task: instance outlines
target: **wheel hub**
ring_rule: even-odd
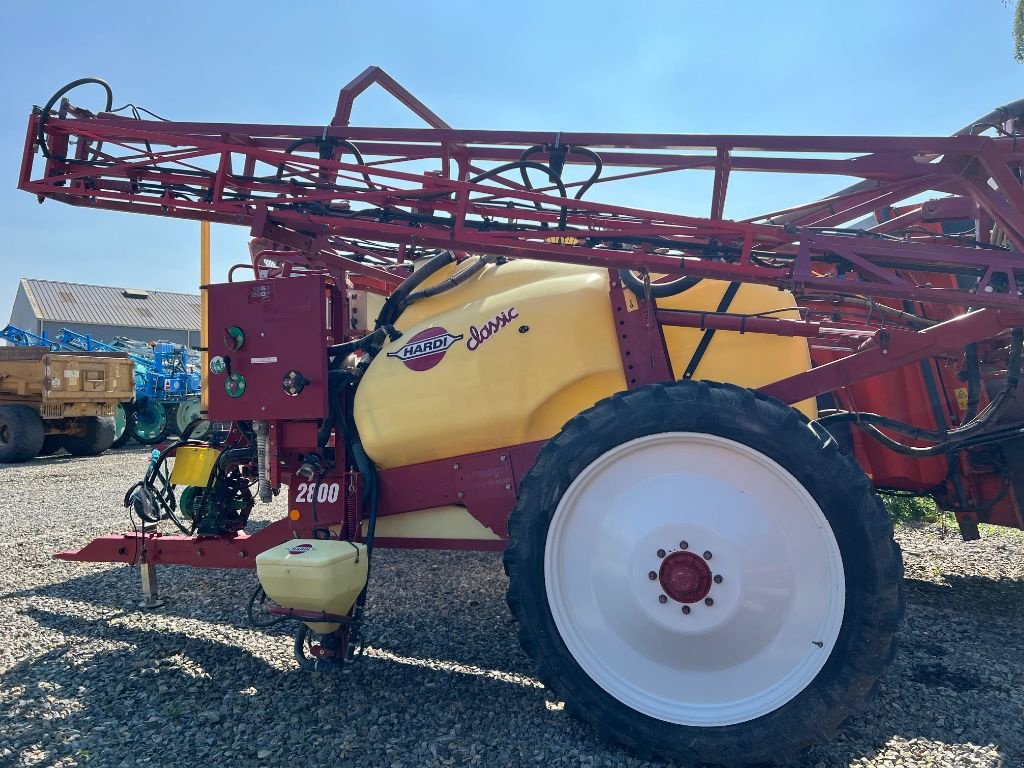
[[[661,587],[666,595],[677,602],[687,604],[695,603],[705,599],[710,591],[712,583],[712,573],[710,568],[702,557],[689,551],[679,551],[668,556],[663,560],[658,576]]]

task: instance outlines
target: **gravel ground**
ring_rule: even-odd
[[[0,765],[303,765],[416,767],[450,765],[641,766],[645,763],[602,743],[548,699],[514,637],[514,625],[504,603],[505,580],[497,554],[381,552],[375,568],[367,656],[340,672],[301,673],[293,660],[287,631],[248,629],[243,604],[256,581],[253,573],[164,567],[159,582],[168,606],[156,612],[138,611],[138,574],[127,567],[54,561],[49,555],[127,525],[117,500],[144,469],[146,450],[130,448],[87,460],[63,455],[0,469]],[[907,561],[908,609],[901,650],[872,708],[849,725],[838,742],[813,750],[798,764],[807,768],[846,766],[1024,766],[1024,611],[1024,534],[990,532],[982,542],[962,544],[954,529],[935,525],[898,531]],[[263,521],[283,514],[281,503],[257,511]]]

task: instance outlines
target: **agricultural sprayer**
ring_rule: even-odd
[[[1018,101],[946,137],[886,137],[626,134],[452,129],[377,67],[343,88],[331,123],[317,126],[178,122],[119,116],[105,82],[85,78],[63,88],[29,119],[19,186],[41,200],[246,226],[253,236],[249,260],[206,291],[209,417],[232,425],[199,441],[187,433],[155,458],[127,501],[149,524],[144,532],[103,536],[60,559],[142,564],[144,588],[153,588],[155,565],[254,568],[276,614],[297,620],[296,655],[306,665],[349,660],[360,643],[370,566],[379,547],[504,551],[510,607],[543,684],[603,735],[645,754],[741,765],[790,755],[829,736],[864,706],[892,657],[903,608],[901,556],[878,492],[928,495],[955,514],[965,539],[977,538],[979,522],[1022,528],[1024,421],[1018,391],[1024,318],[1024,199]],[[740,220],[725,219],[727,191],[752,173],[850,176],[857,183],[824,199]],[[349,126],[353,99],[377,82],[430,126],[416,129]],[[700,170],[709,173],[710,210],[670,213],[628,206],[631,194],[678,204],[676,186]],[[250,535],[244,532],[250,509],[287,488],[288,516]],[[106,105],[98,114],[71,104],[64,95],[82,84],[104,89]],[[154,530],[167,517],[182,534]]]

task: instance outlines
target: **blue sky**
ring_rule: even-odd
[[[88,74],[109,80],[117,103],[135,102],[171,119],[322,124],[332,117],[338,88],[370,64],[379,64],[456,128],[664,132],[943,135],[996,106],[1024,96],[1024,66],[1012,60],[1011,7],[998,0],[899,0],[835,3],[818,0],[707,2],[394,2],[390,3],[290,2],[201,3],[178,0],[161,13],[142,10],[151,4],[118,2],[95,4],[22,3],[5,6],[0,51],[0,324],[6,322],[20,276],[194,292],[198,281],[198,223],[77,208],[50,201],[42,205],[15,188],[28,113],[65,83]],[[791,180],[770,191],[764,183],[733,181],[727,215],[741,217],[826,194],[837,186],[832,180]],[[396,104],[374,92],[357,101],[354,125],[418,125]],[[218,225],[213,230],[214,280],[222,279],[229,264],[247,259],[245,229]],[[688,211],[688,192],[668,184],[613,201],[704,215],[707,205]],[[85,106],[98,105],[98,95],[84,90],[74,96]]]

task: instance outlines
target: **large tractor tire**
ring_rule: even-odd
[[[45,438],[45,428],[39,414],[28,406],[16,404],[0,406],[0,463],[18,463],[26,461],[38,455],[43,446]]]
[[[136,405],[135,412],[135,423],[131,434],[137,442],[149,445],[161,442],[168,436],[170,429],[168,415],[163,403],[150,399]]]
[[[55,434],[51,435],[45,436],[44,441],[37,455],[41,457],[49,456],[57,452],[63,447],[62,436]]]
[[[84,431],[82,435],[66,435],[62,437],[63,446],[72,454],[76,456],[92,456],[100,454],[110,448],[114,441],[115,427],[113,417],[88,417],[80,420]]]
[[[888,516],[859,466],[792,408],[754,392],[728,385],[686,381],[619,393],[575,417],[542,450],[524,481],[509,523],[510,542],[504,560],[509,580],[508,602],[519,623],[520,642],[537,663],[541,680],[575,714],[605,736],[644,756],[735,766],[787,759],[830,736],[865,705],[895,653],[896,632],[903,614],[902,561]]]
[[[117,407],[114,419],[115,427],[115,439],[110,448],[118,448],[126,444],[132,439],[135,428],[135,413],[132,405],[125,403],[119,403]]]

